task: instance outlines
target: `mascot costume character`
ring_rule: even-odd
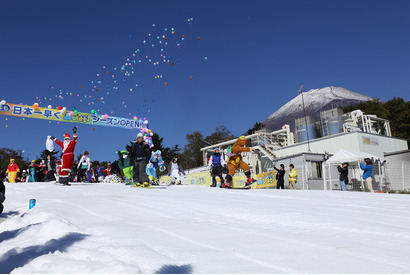
[[[165,171],[166,168],[163,160],[161,155],[161,151],[159,150],[155,151],[157,152],[152,152],[151,155],[149,162],[146,167],[146,173],[148,176],[150,180],[150,184],[158,184],[157,179],[157,175],[156,171],[158,167],[161,172]]]
[[[128,180],[132,182],[133,178],[133,165],[131,165],[131,160],[130,160],[128,151],[124,150],[120,151],[115,152],[118,154],[119,158],[118,165],[119,167],[123,172],[125,176]]]
[[[251,176],[249,165],[242,161],[241,152],[249,152],[254,149],[250,147],[245,147],[247,141],[244,136],[240,136],[236,141],[232,147],[232,152],[229,156],[227,163],[228,168],[230,173],[226,176],[226,183],[222,186],[228,188],[232,187],[232,181],[234,176],[237,169],[242,169],[247,178],[246,186],[250,185],[256,181]]]

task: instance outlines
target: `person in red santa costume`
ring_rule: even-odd
[[[76,145],[77,139],[77,129],[76,125],[73,129],[73,131],[74,135],[72,141],[69,134],[65,132],[64,138],[64,142],[60,141],[57,139],[53,137],[50,138],[59,145],[62,149],[63,154],[62,158],[59,178],[59,182],[64,185],[70,185],[69,182],[69,177],[74,160],[74,150]]]

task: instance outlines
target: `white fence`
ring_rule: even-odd
[[[410,161],[402,161],[397,160],[393,161],[390,161],[385,164],[386,168],[386,186],[388,190],[405,191],[410,191]]]

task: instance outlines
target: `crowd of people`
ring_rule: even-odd
[[[99,162],[91,162],[89,152],[85,151],[78,161],[74,161],[74,152],[77,141],[77,127],[73,127],[73,140],[67,132],[64,136],[64,141],[60,141],[56,138],[48,137],[62,147],[62,155],[61,160],[54,159],[51,154],[39,163],[33,160],[27,169],[21,171],[14,159],[10,160],[5,176],[0,169],[0,174],[10,182],[41,182],[56,181],[68,186],[70,182],[102,182],[105,177],[118,174],[120,169],[124,172],[124,179],[138,187],[148,187],[153,184],[158,184],[157,167],[162,173],[166,169],[161,156],[161,151],[152,151],[149,145],[144,139],[143,133],[139,133],[133,142],[129,153],[125,150],[116,152],[120,159],[112,164],[108,162],[107,167],[101,166]],[[242,169],[247,179],[244,186],[252,185],[256,180],[252,178],[249,165],[243,161],[241,153],[256,150],[251,147],[246,147],[247,141],[244,136],[240,136],[232,147],[227,149],[227,161],[222,155],[219,148],[215,149],[208,162],[211,172],[212,180],[211,187],[217,187],[216,177],[220,179],[220,187],[231,188],[234,175],[238,169]],[[181,176],[186,175],[178,158],[175,157],[168,165],[168,175],[171,180],[171,184],[181,184]],[[366,189],[370,192],[374,192],[372,185],[372,173],[373,167],[371,159],[367,158],[359,165],[363,172],[363,179]],[[337,167],[340,177],[340,187],[342,191],[347,191],[349,163],[345,162]],[[276,172],[276,189],[285,189],[285,176],[286,172],[284,164],[280,164],[279,168],[273,167]],[[288,189],[296,189],[298,175],[293,164],[289,164]],[[226,174],[225,179],[222,174]]]

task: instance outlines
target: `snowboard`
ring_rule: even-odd
[[[249,186],[239,187],[224,187],[220,189],[236,189],[243,190],[247,190],[251,189],[251,185],[247,185]]]
[[[65,184],[57,182],[53,183],[60,186],[71,186],[71,184],[69,183]]]
[[[131,186],[135,188],[150,189],[165,189],[168,187],[166,186],[150,186],[144,187],[146,186],[139,186],[133,185]]]

